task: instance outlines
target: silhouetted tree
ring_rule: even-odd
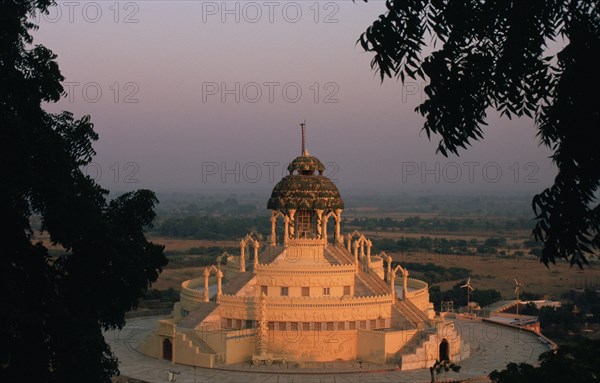
[[[435,383],[439,375],[443,372],[447,372],[452,371],[456,373],[460,372],[461,366],[451,362],[448,360],[436,360],[433,366],[429,368],[430,371],[431,383]]]
[[[560,347],[555,351],[548,351],[539,356],[540,364],[539,368],[526,363],[509,363],[506,369],[499,371],[495,370],[489,376],[493,383],[528,383],[533,382],[560,383],[574,381],[581,383],[588,383],[597,382],[600,375],[600,357],[597,352],[600,346],[600,341],[596,340],[584,340],[572,345],[565,345]]]
[[[595,133],[600,125],[600,110],[597,93],[600,88],[600,72],[595,58],[600,49],[600,3],[596,0],[537,0],[515,1],[493,0],[461,1],[435,0],[387,0],[387,13],[381,15],[358,39],[364,49],[375,53],[371,66],[379,71],[381,78],[398,76],[402,80],[419,77],[430,82],[424,89],[426,100],[415,109],[426,118],[424,129],[430,138],[432,133],[441,135],[437,151],[444,155],[455,154],[483,136],[482,125],[486,125],[487,110],[494,109],[506,117],[526,115],[535,119],[541,143],[554,151],[552,158],[559,170],[554,184],[533,198],[533,207],[537,222],[532,234],[545,245],[540,259],[546,265],[561,257],[581,266],[586,262],[586,254],[593,254],[600,246],[600,208],[595,195],[600,184],[600,153]],[[558,54],[552,56],[548,45],[558,38],[566,42]],[[423,59],[421,54],[430,38],[434,49],[441,43],[441,47]]]
[[[118,371],[117,361],[104,339],[102,331],[123,327],[124,313],[134,307],[166,263],[163,247],[147,241],[144,232],[154,219],[155,194],[147,190],[127,193],[109,202],[105,199],[108,193],[80,170],[91,161],[95,153],[91,143],[98,139],[88,115],[76,121],[71,113],[49,114],[42,109],[41,102],[56,102],[64,93],[61,74],[54,54],[42,45],[32,45],[31,31],[37,28],[31,21],[36,12],[45,12],[54,2],[50,0],[22,1],[0,0],[0,130],[2,183],[0,189],[0,216],[3,222],[0,238],[2,249],[0,257],[0,345],[0,382],[110,382],[110,377]],[[51,257],[43,242],[34,243],[32,220],[41,221],[41,229],[49,234],[50,243],[64,250]]]

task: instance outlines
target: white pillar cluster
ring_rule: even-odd
[[[211,265],[213,266],[205,267],[203,272],[204,278],[204,282],[203,301],[208,303],[210,299],[209,282],[210,275],[214,272],[217,278],[217,301],[222,295],[222,279],[224,275],[222,271],[217,266]]]
[[[240,241],[240,272],[246,272],[246,249],[249,245],[253,245],[253,260],[254,270],[258,266],[259,260],[259,242],[253,238],[249,234],[245,238]]]
[[[357,232],[352,233],[347,235],[346,246],[349,252],[353,253],[354,257],[354,261],[358,268],[361,263],[366,269],[370,269],[372,265],[371,255],[372,245],[373,247],[372,241],[367,239],[361,234]],[[358,238],[353,242],[352,242],[354,235],[358,235]]]
[[[314,209],[315,221],[316,238],[321,239],[327,239],[328,233],[327,225],[330,218],[333,218],[335,222],[334,243],[344,243],[344,239],[340,232],[341,224],[341,209],[337,209],[334,211],[330,211],[322,209]],[[295,234],[295,218],[297,209],[291,209],[284,211],[272,210],[271,219],[271,237],[270,242],[271,246],[277,246],[277,221],[281,216],[284,224],[283,243],[285,247],[290,239],[294,238]]]

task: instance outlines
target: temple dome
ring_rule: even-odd
[[[322,175],[326,167],[316,157],[308,156],[306,152],[305,155],[298,157],[292,161],[288,167],[290,174],[284,177],[281,181],[277,183],[267,204],[267,208],[273,210],[285,210],[289,209],[306,210],[316,210],[314,209],[330,210],[343,209],[344,205],[343,201],[335,184],[328,178]]]

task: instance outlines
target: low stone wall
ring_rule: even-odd
[[[521,327],[510,324],[495,321],[484,318],[481,318],[481,321],[518,330],[528,332],[537,336],[540,340],[540,342],[547,344],[551,350],[556,350],[559,346],[554,342],[542,334],[536,331],[526,327]]]
[[[436,314],[432,311],[433,307],[429,300],[428,284],[423,281],[411,278],[408,278],[407,285],[408,289],[407,296],[414,305],[431,317]]]

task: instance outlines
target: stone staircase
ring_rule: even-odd
[[[396,352],[395,360],[400,366],[403,357],[407,357],[412,355],[416,355],[426,342],[430,342],[432,338],[437,336],[437,328],[428,328],[423,330],[418,331],[407,343]]]
[[[390,287],[376,274],[371,270],[364,270],[360,266],[355,276],[358,278],[362,285],[367,286],[370,291],[377,295],[386,295],[391,294]],[[343,247],[332,245],[328,245],[325,249],[328,254],[334,258],[341,264],[354,264],[354,257]]]
[[[188,343],[188,347],[196,347],[196,353],[217,354],[207,343],[203,341],[199,335],[194,331],[187,331],[181,335],[183,335],[183,341]]]
[[[384,280],[371,269],[368,269],[364,271],[364,272],[373,283],[373,284],[377,285],[380,290],[386,292],[383,294],[390,294],[392,293],[391,288]]]
[[[345,248],[334,245],[328,244],[325,249],[330,255],[337,259],[340,264],[352,264],[354,263],[354,259],[352,256]]]
[[[364,284],[369,287],[372,292],[377,295],[386,295],[391,294],[389,287],[377,276],[371,273],[363,271],[359,269],[356,274],[356,277]],[[379,283],[382,282],[383,284]]]
[[[431,327],[435,327],[436,323],[436,321],[431,319],[420,309],[407,298],[407,299],[401,301],[406,307],[409,310],[428,326]]]
[[[240,291],[254,276],[254,273],[250,271],[245,271],[247,272],[242,272],[237,274],[230,279],[226,281],[222,288],[223,294],[228,295],[234,295]]]
[[[273,262],[284,250],[283,246],[278,245],[276,246],[269,246],[259,253],[259,264],[269,264]],[[251,257],[249,264],[247,267],[252,268],[253,258]]]
[[[401,322],[403,320],[404,323],[396,323],[402,328],[408,328],[408,327],[416,329],[421,330],[425,329],[425,323],[415,314],[409,309],[403,301],[396,300],[392,306],[393,310],[395,310],[399,314]]]
[[[203,302],[199,304],[197,308],[196,308],[180,321],[177,325],[181,328],[193,329],[197,326],[206,318],[217,308],[217,303],[210,301],[212,302]]]

